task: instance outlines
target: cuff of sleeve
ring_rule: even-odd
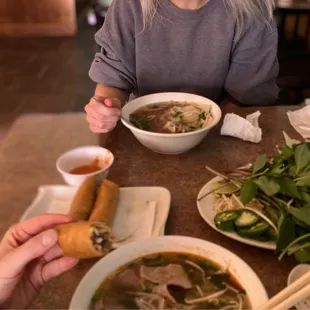
[[[104,85],[109,87],[113,87],[124,90],[128,93],[132,93],[133,89],[132,85],[125,79],[118,78],[111,75],[109,76],[105,74],[98,70],[94,64],[90,68],[89,72],[89,76],[94,82],[104,84]]]

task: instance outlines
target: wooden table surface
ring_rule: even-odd
[[[156,154],[142,146],[127,129],[120,125],[108,136],[101,136],[100,143],[110,149],[115,157],[115,162],[111,169],[109,178],[122,186],[163,186],[170,190],[172,197],[172,204],[166,228],[166,234],[173,235],[182,235],[200,238],[216,243],[232,251],[248,263],[259,276],[267,290],[270,297],[285,287],[288,274],[296,263],[289,258],[279,262],[272,251],[257,248],[239,243],[224,236],[215,231],[207,225],[197,212],[196,199],[200,189],[213,176],[204,169],[205,163],[222,173],[254,160],[258,154],[265,153],[270,155],[274,153],[276,144],[284,144],[282,130],[286,131],[290,136],[298,138],[297,134],[290,125],[286,114],[288,107],[269,107],[261,109],[260,125],[263,131],[263,141],[257,145],[230,137],[219,136],[220,124],[216,127],[198,147],[182,155],[172,156]],[[47,119],[42,119],[35,125],[40,128],[40,139],[35,134],[35,129],[26,129],[31,125],[19,124],[25,135],[33,134],[32,138],[27,141],[25,137],[14,138],[12,134],[0,149],[0,172],[5,178],[0,179],[0,236],[13,222],[18,220],[21,214],[34,197],[37,187],[42,184],[59,184],[61,180],[54,167],[56,158],[65,150],[83,144],[90,144],[94,143],[93,136],[88,132],[82,115],[76,116],[74,123],[72,114],[71,118],[62,116],[54,116]],[[49,309],[63,309],[68,307],[72,295],[80,280],[97,260],[83,261],[76,267],[62,276],[51,281],[42,289],[41,293],[34,303],[32,308]],[[244,116],[257,110],[257,108],[242,108],[230,105],[222,106],[223,113],[232,112]],[[18,183],[18,191],[14,193],[9,191]],[[29,171],[33,171],[35,176],[29,176]],[[19,146],[18,154],[14,153]]]

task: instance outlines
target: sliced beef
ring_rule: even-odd
[[[170,264],[163,267],[153,267],[141,266],[140,271],[140,277],[147,280],[157,284],[164,285],[168,285],[179,286],[185,289],[189,289],[193,287],[193,286],[184,269],[181,265],[175,264]]]
[[[176,303],[176,301],[172,295],[170,293],[168,289],[167,285],[155,285],[152,289],[152,293],[157,294],[163,297],[170,302],[174,304]]]
[[[117,289],[123,290],[126,291],[142,291],[143,289],[140,281],[138,277],[133,269],[126,269],[126,270],[117,275],[113,280],[112,285]]]

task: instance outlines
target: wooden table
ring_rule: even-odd
[[[218,244],[234,252],[249,264],[258,275],[267,289],[270,297],[286,286],[287,275],[296,263],[289,259],[279,262],[272,251],[260,249],[239,243],[224,236],[215,231],[206,224],[197,212],[196,199],[200,188],[213,176],[204,169],[205,163],[224,173],[226,169],[232,169],[254,160],[259,153],[266,153],[270,155],[275,152],[275,145],[284,143],[282,131],[285,130],[290,136],[298,138],[297,134],[289,124],[286,114],[288,108],[280,107],[260,108],[261,114],[260,122],[263,132],[263,141],[259,144],[253,144],[229,137],[224,137],[219,135],[220,123],[198,147],[182,155],[172,156],[156,154],[142,146],[127,129],[120,125],[111,135],[101,137],[101,144],[111,149],[115,156],[115,161],[110,173],[110,179],[123,186],[163,186],[169,189],[172,195],[172,205],[166,228],[166,234],[191,236],[207,240]],[[34,142],[24,143],[18,151],[22,156],[24,152],[32,152],[32,157],[42,159],[38,164],[34,159],[30,165],[21,158],[7,158],[13,156],[13,146],[4,148],[5,152],[0,151],[0,172],[7,171],[16,173],[8,177],[10,184],[18,184],[18,198],[16,203],[12,194],[5,195],[1,188],[8,183],[0,179],[0,234],[4,232],[4,228],[16,221],[28,204],[34,197],[36,187],[42,184],[48,184],[59,183],[61,179],[55,171],[53,160],[58,157],[60,149],[75,147],[80,133],[82,142],[86,145],[88,136],[92,144],[92,136],[85,132],[86,126],[82,126],[77,122],[73,125],[69,125],[69,120],[61,127],[61,121],[57,121],[58,127],[53,127],[58,138],[48,137],[51,133],[51,125],[45,120],[41,122],[40,135],[40,148]],[[82,262],[75,268],[61,277],[53,280],[43,288],[40,295],[33,304],[33,308],[54,309],[60,309],[67,308],[71,297],[78,283],[96,260]],[[243,116],[258,110],[255,108],[240,108],[232,105],[222,106],[224,114],[231,111]],[[74,139],[68,134],[59,135],[69,126],[74,133]],[[27,169],[35,172],[35,179],[25,177]],[[49,145],[47,158],[42,157],[44,148]],[[44,172],[37,171],[39,167],[50,168]],[[23,182],[16,181],[22,177]],[[14,169],[7,166],[14,165]],[[15,139],[15,144],[20,140]]]

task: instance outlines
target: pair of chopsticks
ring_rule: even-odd
[[[259,310],[277,310],[288,309],[310,296],[310,270],[307,273],[281,291],[261,306]]]

